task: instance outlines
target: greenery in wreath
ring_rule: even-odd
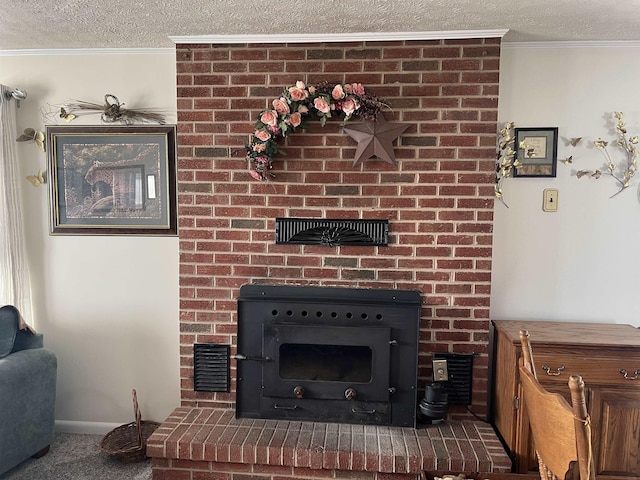
[[[251,162],[250,175],[257,180],[264,180],[274,176],[271,172],[273,159],[279,150],[277,144],[279,138],[288,136],[299,128],[304,128],[304,121],[310,116],[317,118],[324,127],[328,118],[337,117],[342,118],[345,123],[354,116],[375,121],[383,105],[375,96],[366,94],[363,85],[358,83],[332,85],[326,82],[316,86],[308,86],[302,81],[297,81],[295,85],[285,88],[281,96],[272,101],[272,109],[261,111],[255,124],[255,131],[246,147],[247,155]]]

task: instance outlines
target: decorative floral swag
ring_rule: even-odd
[[[359,83],[329,85],[325,82],[317,86],[306,86],[304,82],[298,80],[295,85],[285,88],[281,97],[272,101],[273,109],[261,112],[255,124],[255,131],[246,147],[247,155],[251,162],[250,174],[254,179],[262,181],[274,176],[271,171],[273,158],[279,150],[276,142],[281,137],[286,137],[299,128],[304,128],[303,122],[311,114],[318,118],[323,127],[326,123],[327,119],[336,116],[343,118],[343,124],[354,116],[375,121],[383,105],[376,97],[365,93],[364,87]]]

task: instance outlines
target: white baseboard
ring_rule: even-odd
[[[55,431],[63,433],[86,434],[91,434],[104,435],[122,424],[99,422],[68,421],[61,420],[55,420]]]

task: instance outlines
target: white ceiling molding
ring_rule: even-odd
[[[487,30],[434,31],[426,32],[376,32],[342,33],[279,34],[233,35],[204,35],[182,36],[168,36],[175,44],[235,44],[258,43],[262,44],[337,42],[369,41],[432,40],[480,38],[501,38],[507,33],[509,29],[491,29]]]
[[[555,49],[560,48],[613,48],[636,47],[640,47],[640,41],[583,41],[579,42],[573,41],[548,41],[546,42],[503,42],[501,48],[504,49],[545,48],[551,48]]]
[[[175,47],[169,48],[94,48],[72,49],[35,49],[13,50],[0,50],[0,57],[23,56],[33,56],[112,55],[175,55]],[[501,49],[505,50],[516,49],[544,49],[573,48],[640,48],[640,41],[585,41],[581,42],[569,41],[550,41],[546,42],[502,42]],[[206,36],[208,40],[202,40],[203,37],[170,37],[174,39],[178,38],[186,41],[179,41],[174,43],[207,43],[220,44],[243,43],[273,43],[263,41],[247,40],[245,35],[243,40],[229,40],[229,36],[221,35],[219,36]],[[333,35],[334,41],[345,41],[344,39],[338,40]],[[456,38],[480,38],[476,36]],[[227,38],[226,42],[221,41],[220,37]],[[383,40],[367,38],[367,41]],[[403,38],[403,40],[416,40],[416,38],[411,39]],[[495,38],[493,37],[485,36],[481,38]],[[326,41],[313,39],[313,41]],[[289,41],[284,43],[294,43]]]
[[[134,55],[138,54],[151,55],[155,54],[162,55],[175,54],[175,47],[168,48],[94,48],[72,49],[35,49],[13,50],[0,50],[0,57],[21,56],[55,56],[78,55],[111,55],[115,54]]]

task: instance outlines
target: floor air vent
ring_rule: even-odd
[[[284,218],[276,218],[276,244],[297,244],[335,246],[342,245],[367,246],[388,246],[388,220],[372,220],[314,219]]]
[[[230,345],[206,344],[194,344],[194,390],[204,392],[229,392],[230,388]]]
[[[470,405],[472,396],[472,380],[473,354],[435,353],[433,359],[446,359],[448,371],[449,381],[443,383],[448,394],[448,403],[451,405]]]

